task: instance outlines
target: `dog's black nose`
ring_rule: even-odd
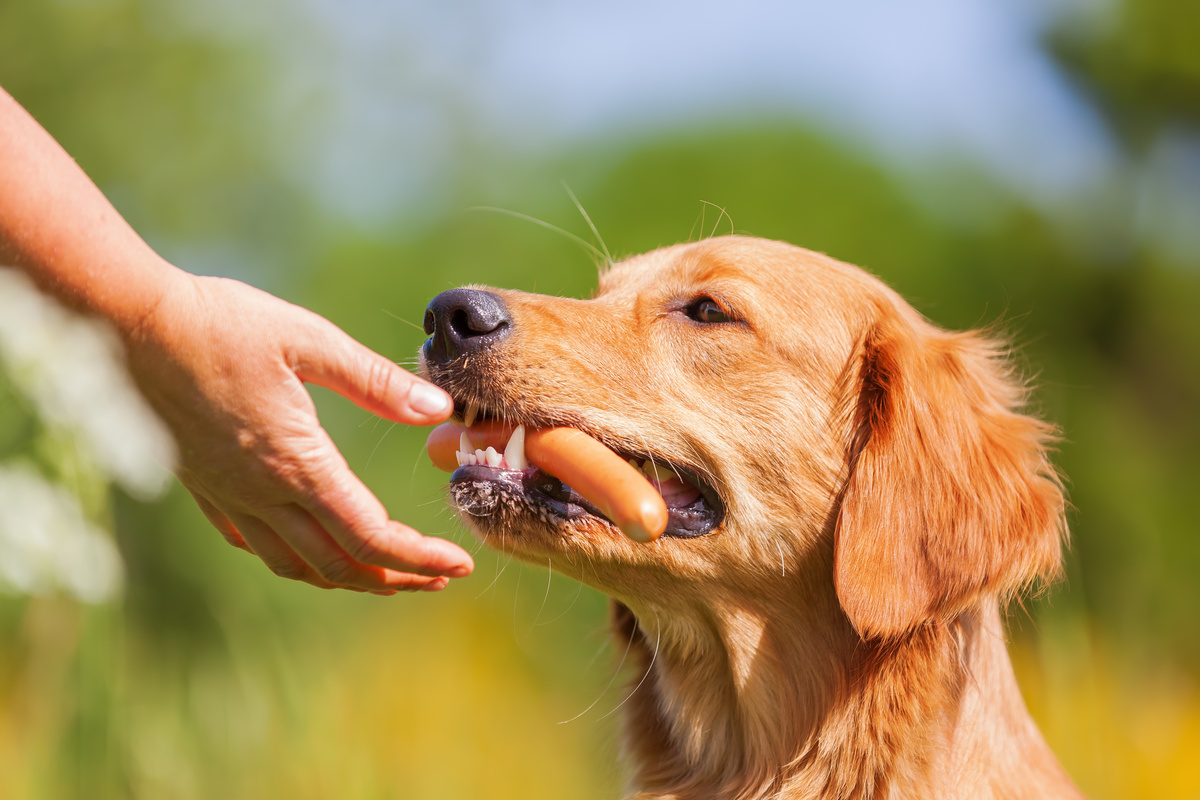
[[[424,331],[432,337],[424,346],[427,358],[443,362],[489,347],[509,334],[512,329],[512,319],[502,298],[488,291],[460,288],[441,293],[430,302],[424,317]]]

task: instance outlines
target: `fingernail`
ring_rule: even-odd
[[[462,578],[468,576],[472,571],[467,565],[460,565],[449,570],[444,574],[451,578]]]
[[[445,578],[438,578],[431,581],[422,587],[422,591],[431,592],[440,591],[445,588],[448,582]]]
[[[452,404],[450,396],[440,389],[430,384],[418,382],[413,384],[410,388],[408,399],[410,407],[415,411],[422,414],[431,416],[441,414],[448,410]]]

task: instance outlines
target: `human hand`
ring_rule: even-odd
[[[427,425],[443,421],[453,412],[450,396],[361,345],[324,318],[237,281],[194,276],[171,269],[172,278],[152,311],[125,335],[131,372],[142,391],[174,434],[179,450],[178,475],[211,523],[233,544],[259,556],[275,574],[326,588],[338,587],[382,593],[404,590],[441,590],[452,577],[464,577],[474,568],[470,555],[449,541],[426,536],[389,518],[386,509],[349,468],[318,420],[304,381],[330,388],[369,411],[396,422]]]

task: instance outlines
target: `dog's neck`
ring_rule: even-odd
[[[631,700],[630,724],[634,739],[654,739],[649,747],[634,746],[635,751],[671,754],[662,764],[693,781],[703,777],[707,782],[762,772],[764,765],[791,762],[798,743],[808,740],[829,697],[836,692],[837,658],[830,658],[829,644],[834,644],[834,652],[847,650],[843,642],[815,641],[804,656],[793,652],[799,641],[768,616],[751,607],[710,607],[687,613],[661,614],[639,610],[638,618],[618,615],[619,633],[631,649],[635,678],[644,682]],[[827,660],[820,668],[801,670],[796,665],[810,663],[815,656]],[[795,618],[786,624],[796,630]]]
[[[640,797],[771,798],[839,797],[924,796],[935,787],[943,797],[967,791],[954,765],[972,764],[969,772],[987,776],[980,763],[1000,765],[988,742],[970,740],[978,725],[963,725],[965,715],[991,717],[1018,736],[1022,758],[1062,775],[1026,714],[1005,652],[1001,622],[994,604],[961,617],[951,625],[931,625],[896,643],[865,644],[837,609],[811,597],[814,603],[794,605],[781,620],[760,608],[741,606],[669,616],[647,608],[635,613],[617,603],[614,628],[628,646],[639,687],[626,704],[627,741]]]

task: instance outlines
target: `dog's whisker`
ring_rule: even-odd
[[[505,215],[526,221],[557,233],[575,242],[590,252],[599,260],[606,260],[606,253],[580,237],[558,226],[535,217],[508,209],[488,206],[475,206],[466,210],[470,211],[483,211]]]
[[[707,206],[702,200],[701,205],[701,213],[698,222],[701,233],[700,238],[703,239],[703,233],[706,228],[705,218],[706,219]],[[687,238],[687,241],[692,242],[697,241],[694,237],[697,225],[697,221],[694,221]]]
[[[728,219],[730,226],[730,235],[735,234],[736,230],[732,218],[728,213],[725,207],[713,205],[719,209],[719,213],[718,218],[714,225],[712,232],[709,236],[709,238],[715,237],[718,226],[719,227],[722,217]]]
[[[496,572],[491,582],[480,593],[475,596],[475,599],[479,599],[490,591],[493,592],[492,602],[495,603],[495,590],[497,589],[499,580],[513,560],[513,555],[510,551],[507,558],[502,565],[497,562]],[[505,550],[504,543],[504,534],[502,530],[500,538],[501,544],[500,548],[502,552]]]
[[[534,622],[539,626],[546,626],[554,623],[563,618],[574,608],[582,594],[582,588],[584,584],[580,581],[575,581],[577,589],[576,594],[566,608],[555,617],[543,622]]]
[[[436,503],[445,505],[445,498],[435,498],[435,499],[424,501],[417,503],[417,507],[426,507],[432,505]],[[449,509],[443,509],[447,511]]]
[[[385,308],[379,310],[396,320],[401,322],[425,333],[423,326],[415,323],[407,319],[396,314]]]
[[[562,186],[591,230],[598,242],[603,252],[607,264],[612,264],[613,260],[612,256],[598,230],[583,206],[569,187],[564,180]]]
[[[653,670],[655,665],[661,642],[662,634],[662,626],[656,623],[657,634],[656,637],[656,643],[650,663],[647,667],[642,677],[634,688],[621,702],[602,717],[598,721],[605,719],[610,716],[624,706],[641,688]]]
[[[607,638],[602,640],[600,645],[586,663],[585,671],[589,670],[596,665],[596,663],[603,653],[610,648],[611,643],[611,639]],[[620,668],[618,664],[618,673]]]
[[[706,236],[703,235],[703,218],[702,216],[701,229],[702,238],[714,238],[722,218],[728,218],[730,226],[730,235],[733,235],[736,231],[733,221],[726,208],[706,200],[700,200],[704,207],[711,206],[719,210],[719,214],[711,233]]]
[[[552,562],[551,558],[547,556],[547,579],[546,588],[542,602],[526,635],[528,636],[537,625],[540,618],[545,608],[550,592],[551,583],[553,575]]]
[[[600,701],[609,690],[617,679],[620,673],[632,647],[632,636],[626,641],[626,647],[609,682],[592,703],[580,713],[569,719],[561,721],[557,724],[567,724],[576,721],[592,710]]]
[[[389,433],[395,428],[398,423],[391,422],[377,441],[366,461],[364,466],[369,467],[375,454]],[[418,458],[414,463],[412,474],[410,480],[410,486],[415,479],[415,475],[420,462]]]

